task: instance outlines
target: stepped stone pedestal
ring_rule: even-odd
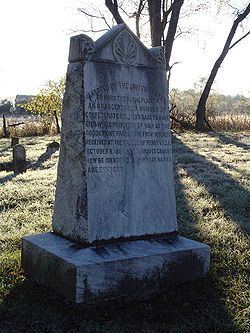
[[[201,278],[207,274],[209,266],[209,247],[205,245],[180,236],[145,240],[128,241],[100,246],[81,247],[74,243],[52,233],[47,233],[38,235],[23,237],[23,266],[28,273],[39,282],[57,291],[70,300],[77,303],[88,302],[98,299],[107,299],[122,296],[128,296],[132,297],[151,293],[160,288],[171,286],[176,286],[182,283]]]
[[[63,100],[61,140],[54,211],[52,223],[53,232],[22,238],[22,266],[27,273],[39,282],[48,286],[76,303],[114,297],[142,295],[167,286],[173,286],[206,276],[209,268],[209,246],[178,236],[175,201],[170,124],[168,112],[166,70],[164,51],[161,47],[147,49],[124,23],[113,28],[95,42],[85,35],[76,36],[71,38],[65,95]]]

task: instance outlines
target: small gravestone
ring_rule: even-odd
[[[75,302],[83,302],[99,298],[107,298],[124,295],[140,295],[153,291],[158,288],[181,283],[205,276],[209,266],[209,246],[178,236],[177,228],[170,128],[167,97],[166,67],[163,47],[147,49],[124,23],[115,27],[95,42],[85,35],[76,36],[71,38],[66,87],[63,104],[61,141],[54,211],[52,224],[53,232],[23,238],[22,264],[26,272],[40,282],[56,290]]]
[[[14,174],[17,174],[26,172],[27,166],[26,155],[26,151],[24,146],[20,144],[18,144],[13,147],[13,166]]]
[[[14,136],[11,140],[11,145],[12,149],[15,145],[19,144],[19,138],[15,137]]]

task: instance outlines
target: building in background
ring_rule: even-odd
[[[14,104],[14,108],[13,112],[16,113],[24,115],[26,115],[28,111],[29,114],[31,112],[24,109],[26,108],[21,107],[20,104],[24,104],[25,103],[30,99],[36,96],[32,95],[16,95]]]

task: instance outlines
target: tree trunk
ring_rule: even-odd
[[[161,34],[161,0],[148,0],[148,6],[150,23],[151,37],[151,43],[152,47],[161,46],[162,35]]]
[[[106,6],[112,14],[117,24],[119,24],[124,23],[124,22],[119,12],[117,0],[105,0],[105,4]]]
[[[207,129],[206,122],[206,105],[209,94],[215,78],[219,69],[229,50],[234,46],[241,40],[249,34],[246,34],[232,45],[231,44],[233,38],[240,22],[244,20],[250,11],[250,3],[246,8],[244,12],[238,16],[234,22],[230,31],[223,49],[219,57],[216,61],[212,69],[206,84],[200,98],[196,111],[196,120],[195,129],[199,131],[204,131]]]
[[[54,111],[55,120],[56,120],[57,134],[60,134],[60,127],[58,117],[56,113],[56,111]]]
[[[218,59],[214,65],[211,72],[203,91],[199,100],[199,102],[196,111],[196,120],[195,129],[199,131],[204,131],[207,129],[206,120],[206,103],[213,83],[218,71],[221,64],[224,58],[222,59]]]
[[[8,137],[8,133],[6,121],[5,115],[3,113],[3,133],[5,138],[7,138]]]
[[[171,19],[170,17],[169,25],[166,38],[164,44],[165,44],[166,54],[165,52],[166,64],[168,70],[170,67],[169,63],[170,61],[173,45],[175,38],[176,31],[178,24],[180,12],[182,6],[184,2],[184,0],[175,0],[172,6]]]
[[[145,1],[147,0],[140,0],[139,3],[137,11],[135,17],[136,34],[139,39],[140,39],[140,20],[141,14],[144,8],[145,4]]]

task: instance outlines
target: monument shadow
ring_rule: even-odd
[[[225,135],[224,133],[218,132],[208,132],[206,133],[212,137],[218,138],[221,143],[225,144],[229,144],[234,145],[239,148],[246,149],[244,150],[249,150],[250,148],[250,146],[248,144],[241,142],[240,142],[233,138]]]
[[[17,176],[14,174],[9,174],[1,178],[0,179],[0,186],[1,186],[8,182],[9,181],[10,181]]]
[[[134,299],[119,299],[91,304],[82,304],[78,305],[68,302],[61,296],[29,279],[15,285],[9,294],[4,298],[0,308],[0,332],[7,332],[113,332],[169,332],[179,329],[175,332],[237,332],[237,328],[223,300],[224,295],[218,287],[215,277],[210,274],[209,278],[184,284],[177,289],[170,288],[161,290],[146,298]]]
[[[36,162],[29,167],[33,170],[35,170],[42,167],[44,163],[50,159],[51,157],[56,151],[51,149],[47,149],[44,153],[40,155]]]
[[[224,172],[218,167],[204,157],[195,152],[175,136],[173,136],[172,141],[175,148],[175,154],[188,154],[189,158],[187,162],[183,161],[182,160],[181,165],[190,177],[194,179],[199,185],[204,185],[211,196],[220,203],[221,208],[225,211],[226,216],[232,220],[249,235],[250,231],[249,214],[249,206],[250,193],[235,179],[228,174]],[[190,163],[194,164],[195,168],[191,173]],[[177,160],[176,165],[180,164]]]

